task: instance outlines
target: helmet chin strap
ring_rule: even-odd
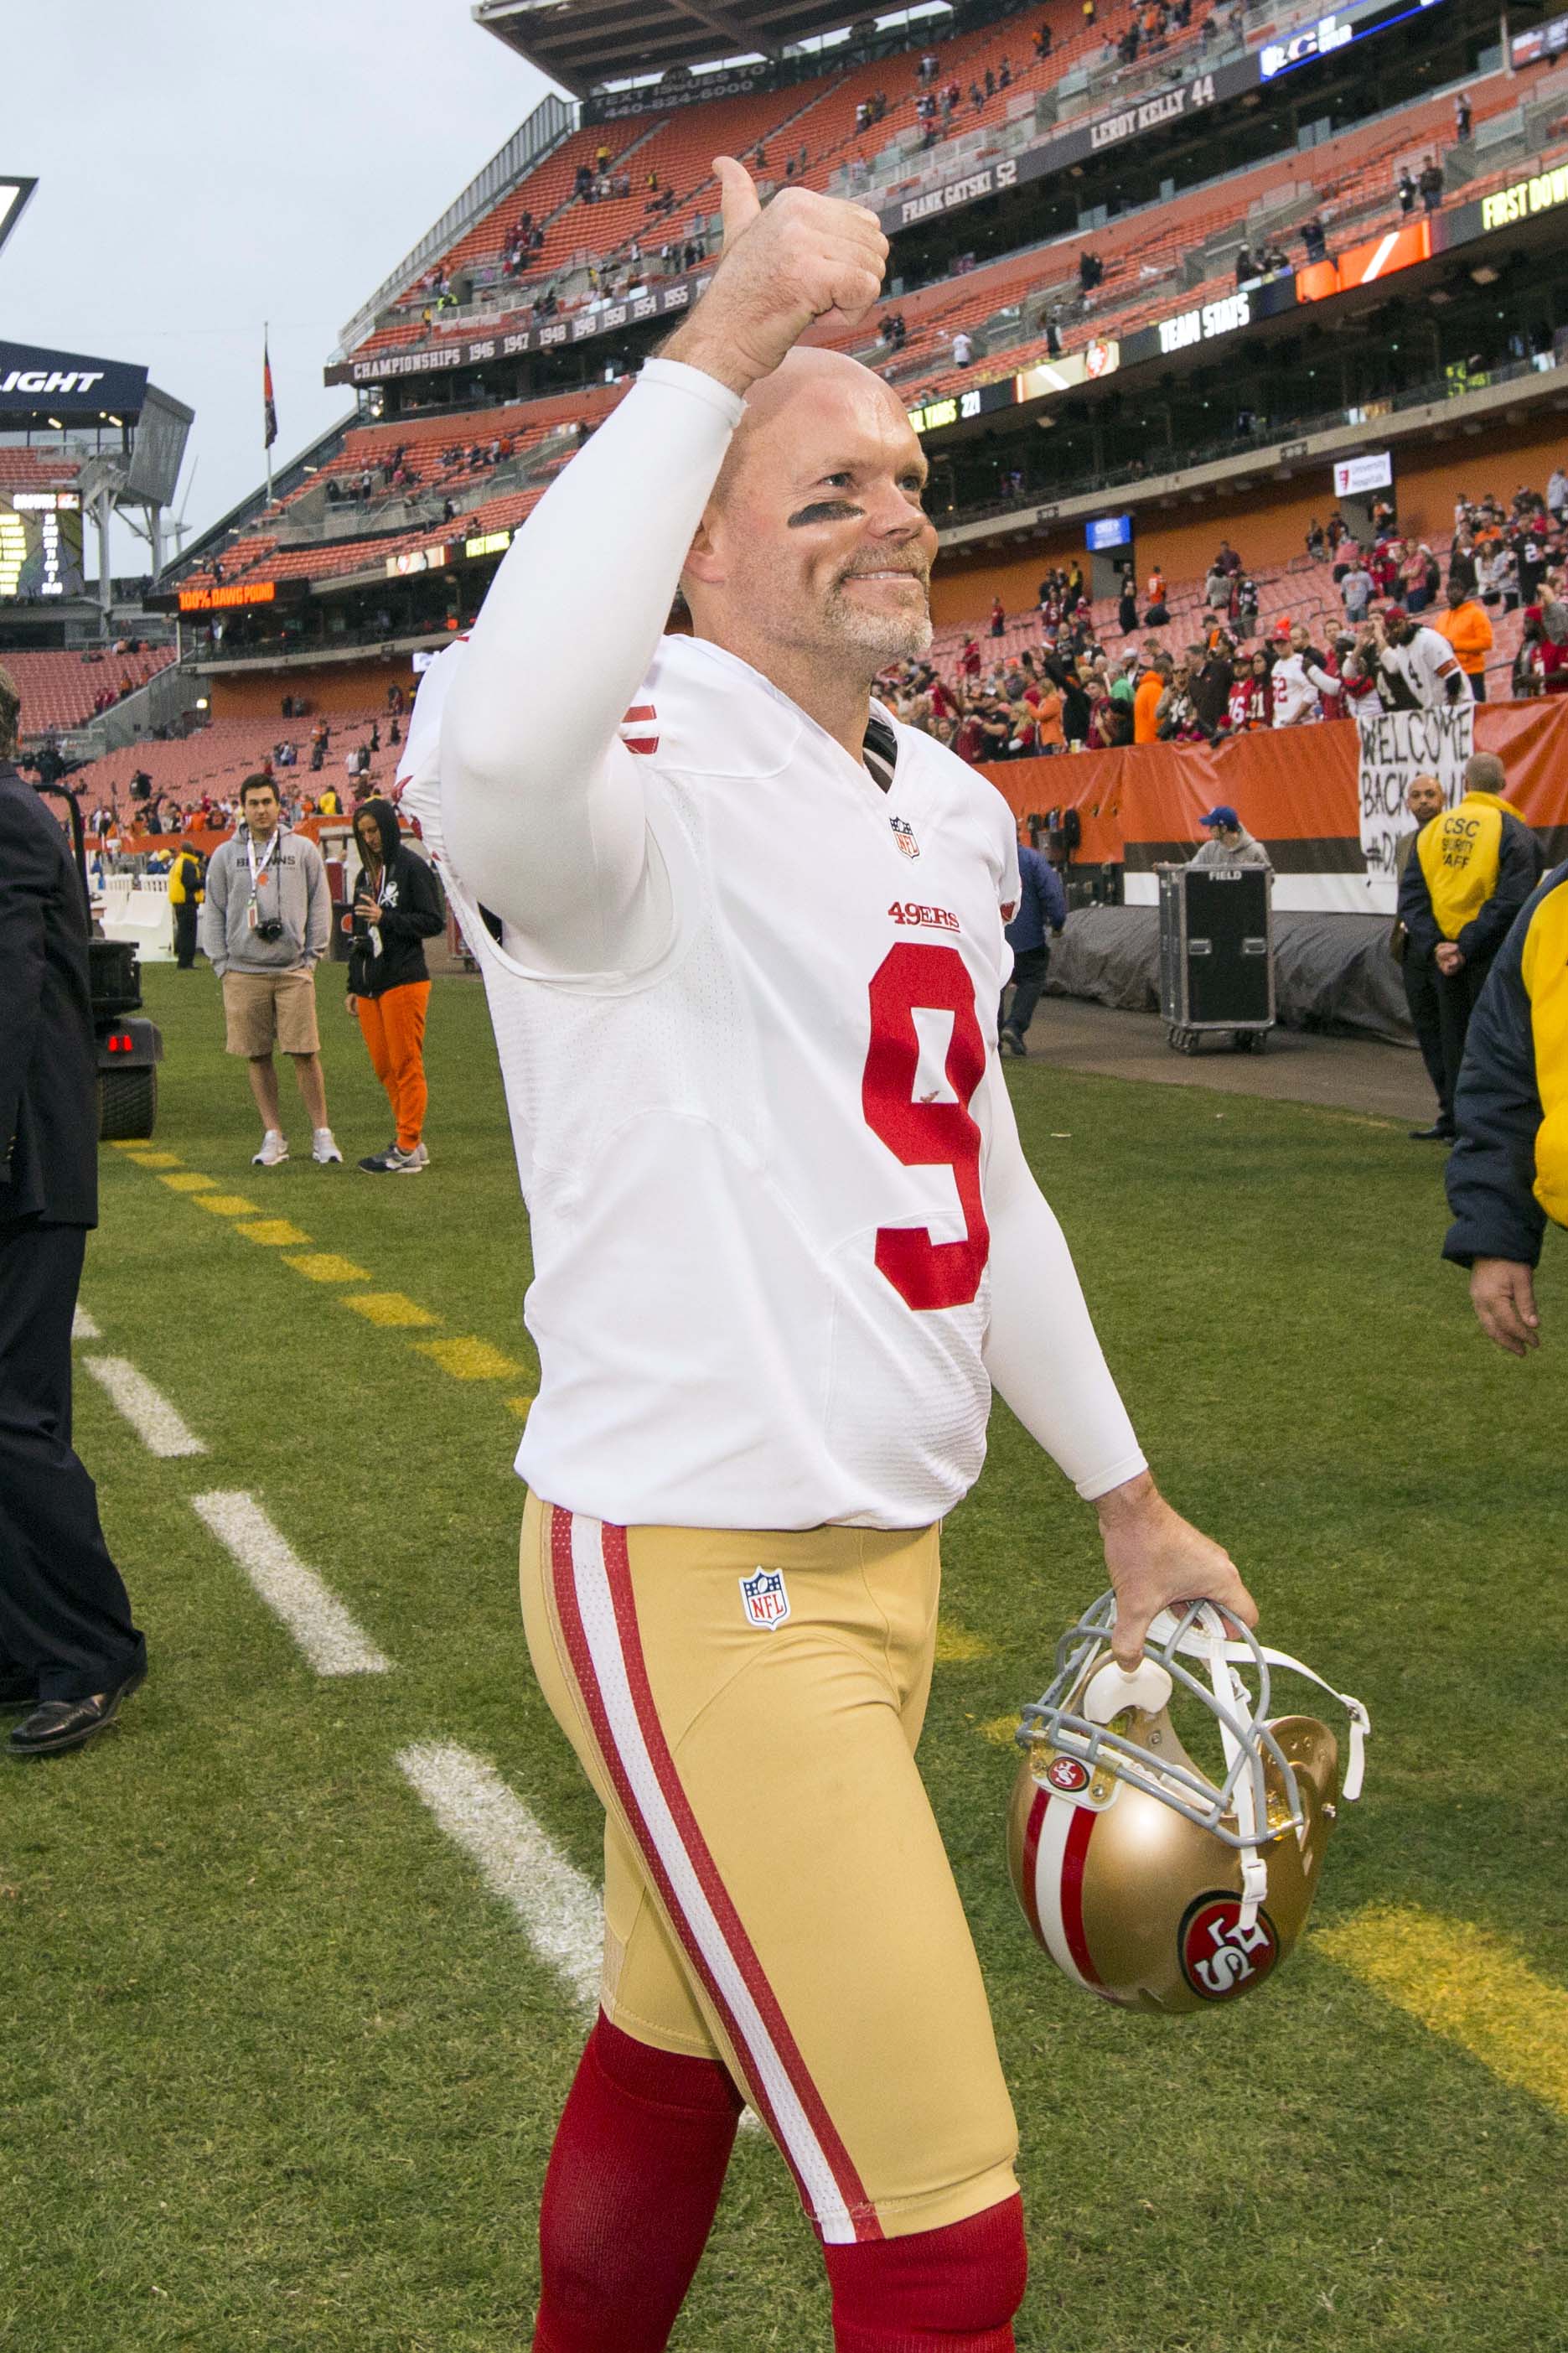
[[[1364,1774],[1364,1747],[1371,1728],[1368,1712],[1358,1699],[1339,1692],[1322,1677],[1293,1657],[1256,1641],[1229,1640],[1223,1616],[1212,1604],[1203,1603],[1173,1647],[1204,1662],[1215,1697],[1217,1726],[1228,1774],[1237,1767],[1235,1799],[1243,1883],[1241,1929],[1250,1930],[1268,1888],[1268,1870],[1258,1847],[1267,1837],[1267,1820],[1259,1815],[1266,1798],[1260,1764],[1243,1746],[1231,1727],[1230,1712],[1238,1705],[1250,1714],[1253,1703],[1235,1665],[1263,1662],[1295,1673],[1331,1694],[1345,1711],[1350,1724],[1350,1753],[1341,1791],[1347,1803],[1360,1798]],[[1152,1646],[1171,1645],[1178,1620],[1173,1611],[1160,1612],[1147,1637]]]
[[[1215,1657],[1244,1665],[1260,1661],[1298,1675],[1334,1698],[1346,1712],[1350,1727],[1350,1751],[1341,1793],[1346,1802],[1355,1802],[1361,1795],[1364,1775],[1365,1743],[1371,1733],[1370,1715],[1363,1702],[1340,1691],[1297,1658],[1255,1641],[1240,1641],[1226,1638],[1223,1620],[1210,1604],[1201,1605],[1205,1631],[1201,1634],[1190,1631],[1174,1643],[1177,1651],[1205,1659],[1213,1675]],[[1149,1643],[1157,1648],[1171,1641],[1178,1620],[1174,1611],[1161,1611],[1150,1628]],[[1231,1678],[1232,1690],[1223,1692],[1215,1682],[1216,1694],[1230,1701],[1237,1678]]]

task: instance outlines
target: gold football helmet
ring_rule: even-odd
[[[1258,1988],[1294,1947],[1307,1918],[1338,1803],[1360,1796],[1367,1710],[1290,1657],[1263,1646],[1245,1629],[1236,1637],[1215,1607],[1199,1601],[1155,1618],[1138,1667],[1124,1672],[1111,1654],[1115,1597],[1107,1593],[1060,1640],[1051,1686],[1024,1711],[1016,1738],[1025,1752],[1011,1800],[1008,1844],[1012,1884],[1034,1935],[1070,1980],[1120,2006],[1175,2014],[1233,2000]],[[1349,1758],[1342,1791],[1338,1743],[1327,1725],[1308,1715],[1271,1716],[1271,1668],[1300,1675],[1334,1697],[1350,1717]],[[1213,1777],[1194,1762],[1172,1725],[1171,1705],[1178,1692],[1207,1715],[1206,1734],[1219,1758]]]

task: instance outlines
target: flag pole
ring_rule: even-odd
[[[268,426],[264,427],[265,438],[266,482],[266,507],[269,512],[273,502],[271,446],[272,436],[268,418]],[[267,396],[269,405],[271,398],[269,363],[269,322],[264,322],[264,354],[267,354]]]

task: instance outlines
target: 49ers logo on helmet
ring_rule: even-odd
[[[1260,1910],[1249,1929],[1241,1927],[1241,1899],[1229,1895],[1216,1894],[1201,1897],[1189,1908],[1180,1930],[1179,1947],[1183,1973],[1193,1991],[1205,2001],[1226,2001],[1254,1989],[1272,1969],[1279,1956],[1279,1939],[1267,1914]]]
[[[1088,1786],[1090,1777],[1088,1769],[1079,1759],[1059,1755],[1052,1759],[1043,1777],[1047,1784],[1054,1790],[1068,1793],[1080,1792]]]

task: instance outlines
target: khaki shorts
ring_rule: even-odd
[[[616,1527],[529,1500],[521,1538],[524,1630],[543,1693],[606,1809],[603,2010],[626,2034],[658,2048],[716,2058],[725,2064],[780,2146],[820,2233],[830,2243],[922,2232],[968,2218],[1014,2195],[1016,2133],[973,1942],[914,1755],[931,1682],[940,1577],[937,1528],[897,1535],[836,1526],[790,1533]]]
[[[225,972],[222,980],[228,1053],[255,1060],[270,1055],[275,1046],[290,1055],[312,1055],[320,1051],[313,966],[264,973]]]

